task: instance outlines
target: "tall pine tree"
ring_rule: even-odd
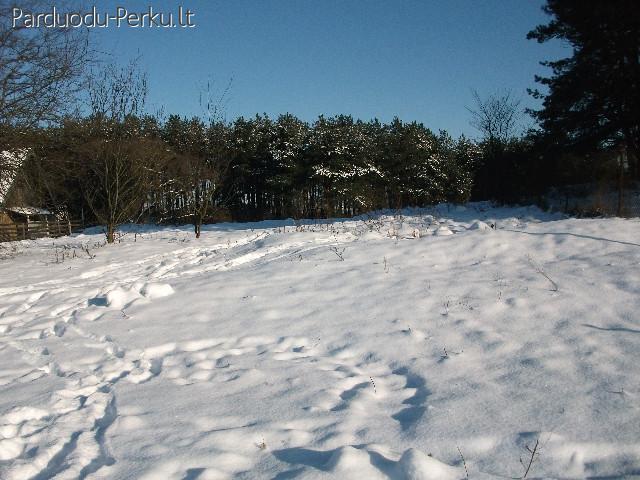
[[[531,92],[535,97],[544,99],[542,109],[534,113],[542,128],[553,141],[577,151],[592,151],[606,149],[614,146],[626,148],[632,177],[639,180],[638,160],[640,156],[640,4],[635,0],[604,1],[564,0],[548,0],[543,10],[551,16],[551,21],[530,31],[527,37],[542,43],[554,39],[564,40],[573,47],[573,55],[569,58],[541,63],[553,69],[551,77],[536,77],[536,81],[548,89],[546,94],[536,91]]]

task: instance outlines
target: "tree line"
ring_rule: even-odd
[[[116,226],[126,221],[193,222],[197,236],[204,221],[347,216],[370,210],[476,199],[510,203],[540,200],[549,187],[585,183],[604,178],[618,186],[618,213],[622,212],[622,193],[628,183],[640,181],[640,9],[634,0],[589,3],[576,0],[547,0],[544,8],[550,23],[534,28],[527,37],[542,43],[562,39],[573,48],[571,57],[545,63],[551,75],[535,77],[542,89],[529,92],[542,101],[541,109],[529,112],[538,124],[526,134],[517,131],[520,104],[508,91],[484,97],[474,93],[475,105],[470,108],[471,122],[481,134],[477,141],[433,131],[418,122],[359,120],[345,114],[306,122],[289,113],[272,118],[265,114],[223,122],[215,105],[205,119],[147,115],[144,107],[147,90],[146,78],[131,67],[106,67],[87,75],[86,66],[94,65],[88,36],[80,30],[23,31],[0,21],[0,151],[28,152],[20,162],[0,154],[0,190],[11,182],[13,199],[0,192],[1,201],[43,206],[107,226],[107,237],[112,241]],[[1,18],[9,14],[8,7],[0,7]]]
[[[479,151],[478,145],[464,138],[454,139],[444,132],[434,133],[420,123],[395,119],[389,123],[355,120],[350,116],[320,117],[312,123],[305,122],[288,113],[273,119],[266,115],[207,123],[199,118],[183,118],[172,114],[166,120],[129,113],[121,119],[99,115],[82,118],[68,118],[57,125],[33,133],[32,149],[22,168],[22,188],[14,189],[23,195],[22,201],[64,211],[74,217],[82,217],[107,225],[107,234],[111,239],[116,225],[132,220],[165,223],[193,223],[197,235],[203,223],[223,219],[244,221],[277,218],[318,218],[349,216],[376,209],[399,208],[443,202],[465,202],[471,197],[473,170]]]

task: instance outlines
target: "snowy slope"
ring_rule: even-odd
[[[528,477],[574,478],[640,475],[640,286],[640,220],[634,219],[561,220],[532,208],[493,209],[479,203],[465,208],[448,206],[329,223],[273,222],[210,225],[197,241],[187,228],[131,228],[118,244],[103,247],[100,233],[0,245],[0,478],[216,479],[221,478],[457,479],[470,478],[521,478],[539,441]]]

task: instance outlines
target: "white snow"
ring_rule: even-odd
[[[39,215],[51,215],[50,211],[45,209],[34,207],[7,207],[6,210],[20,214],[28,216]]]
[[[484,222],[479,220],[475,220],[470,226],[469,229],[472,230],[490,230],[491,227]]]
[[[452,235],[453,233],[448,227],[443,225],[443,226],[438,227],[436,231],[435,230],[435,235],[440,236],[445,236]]]
[[[173,288],[169,284],[159,283],[148,283],[140,290],[141,294],[150,299],[162,298],[173,294],[174,292]]]
[[[198,241],[189,228],[127,227],[120,243],[106,246],[98,228],[72,237],[0,244],[0,478],[175,479],[247,478],[432,479],[499,478],[521,478],[538,442],[528,478],[623,477],[640,473],[640,281],[640,220],[613,219],[578,220],[547,214],[533,208],[494,209],[486,204],[468,204],[465,209],[446,206],[328,222],[294,221],[207,225]]]

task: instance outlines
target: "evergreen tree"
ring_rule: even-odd
[[[278,117],[275,123],[273,134],[269,148],[273,163],[271,175],[268,179],[269,189],[273,197],[273,208],[271,214],[276,217],[281,217],[291,216],[298,217],[303,215],[307,186],[307,173],[303,166],[303,159],[305,144],[309,131],[309,125],[289,113]]]
[[[547,134],[557,143],[570,147],[575,151],[586,151],[606,148],[615,145],[624,145],[628,153],[633,177],[638,178],[638,160],[640,152],[640,6],[636,0],[603,1],[587,2],[580,0],[548,0],[543,10],[552,17],[548,24],[539,26],[529,33],[528,37],[542,43],[554,39],[564,40],[573,47],[573,55],[568,58],[542,63],[552,69],[551,77],[536,77],[536,81],[548,89],[546,94],[536,91],[531,92],[535,97],[544,99],[543,108],[534,114]]]

